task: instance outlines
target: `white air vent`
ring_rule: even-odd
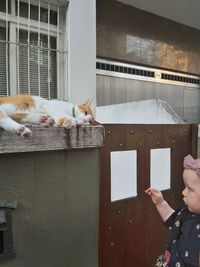
[[[99,75],[103,75],[116,77],[121,78],[132,79],[146,81],[164,83],[177,85],[191,87],[200,88],[200,77],[192,75],[163,70],[145,67],[129,64],[113,61],[102,59],[97,59],[96,66],[96,73]]]

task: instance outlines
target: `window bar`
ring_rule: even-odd
[[[38,7],[38,84],[39,96],[41,95],[40,80],[40,59],[41,61],[40,56],[40,0],[39,0]]]
[[[48,2],[48,97],[50,100],[51,95],[50,97],[50,0]]]
[[[9,71],[8,64],[8,40],[9,42],[8,37],[8,0],[6,0],[6,92],[8,97],[9,93],[9,84],[8,69]]]
[[[29,0],[28,5],[28,94],[30,94],[30,0]]]
[[[19,69],[19,56],[20,58],[19,51],[19,19],[20,19],[19,17],[20,13],[19,15],[20,7],[20,0],[18,0],[17,7],[17,14],[18,18],[17,27],[17,81],[18,79],[17,86],[17,92],[20,93],[20,77],[19,72],[20,74]]]
[[[60,71],[60,52],[59,54],[60,46],[60,37],[59,33],[60,25],[60,15],[59,2],[58,0],[57,13],[57,53],[56,51],[57,55],[57,75],[58,73],[57,78],[57,93],[58,91],[60,95],[60,79],[58,78]]]

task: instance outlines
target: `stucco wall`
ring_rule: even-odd
[[[98,149],[82,149],[81,150],[42,152],[10,154],[4,154],[0,155],[0,199],[13,201],[17,201],[18,205],[13,214],[14,251],[16,254],[15,259],[0,263],[2,267],[93,267],[98,266],[97,262],[98,230],[98,206],[99,184],[99,156]]]
[[[87,100],[87,98],[93,98],[93,102],[92,105],[95,106],[96,100],[96,0],[69,0],[68,19],[68,33],[69,53],[68,57],[69,61],[69,97],[70,101],[77,103]]]
[[[108,58],[151,66],[158,67],[196,74],[200,74],[200,31],[191,28],[164,18],[152,14],[130,6],[121,3],[113,0],[97,0],[97,56],[100,57]]]

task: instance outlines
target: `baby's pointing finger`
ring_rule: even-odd
[[[151,196],[152,194],[152,192],[150,188],[146,190],[145,189],[145,193]]]

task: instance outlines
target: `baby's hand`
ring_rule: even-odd
[[[149,195],[151,198],[154,204],[157,205],[161,204],[164,200],[163,196],[160,190],[153,188],[147,188],[149,189],[145,190],[145,193]]]

